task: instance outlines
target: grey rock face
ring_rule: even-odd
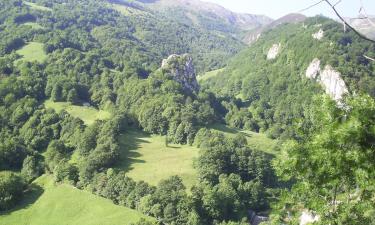
[[[268,52],[267,57],[268,60],[275,59],[278,55],[281,47],[281,43],[277,44],[275,44],[270,48]]]
[[[340,103],[344,95],[349,93],[348,89],[340,73],[332,68],[330,65],[326,65],[323,71],[320,68],[321,63],[319,59],[315,58],[310,64],[306,71],[306,77],[310,79],[316,79],[322,86],[327,94],[334,100],[338,103]]]
[[[320,60],[316,58],[315,58],[311,63],[307,69],[306,72],[306,77],[312,79],[316,79],[320,72]]]
[[[168,57],[168,58],[163,60],[161,68],[164,72],[172,76],[174,80],[181,84],[184,88],[186,90],[192,92],[198,92],[199,90],[199,86],[196,77],[196,73],[194,68],[193,61],[192,57],[188,54],[180,55],[173,54]]]
[[[337,103],[341,100],[344,95],[348,93],[348,90],[344,81],[341,77],[341,74],[333,69],[331,66],[327,65],[320,75],[320,82],[323,86],[325,89],[327,94],[329,94]]]

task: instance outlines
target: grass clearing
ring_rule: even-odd
[[[68,225],[72,224],[89,225],[112,225],[114,224],[125,225],[138,221],[142,218],[153,220],[153,219],[144,215],[137,211],[124,207],[115,205],[109,200],[95,195],[86,191],[80,190],[70,185],[65,184],[55,185],[51,177],[44,175],[34,182],[33,191],[27,195],[19,207],[11,211],[0,214],[0,225],[9,225],[13,224],[22,225]]]
[[[45,28],[37,23],[33,22],[27,22],[22,24],[23,25],[29,26],[33,29],[43,29]]]
[[[15,63],[22,60],[25,61],[29,62],[36,61],[40,63],[41,63],[47,59],[47,55],[44,51],[44,45],[43,43],[33,42],[29,42],[29,43],[20,49],[15,52],[23,57],[15,61]]]
[[[165,141],[165,137],[157,135],[148,135],[140,131],[132,130],[124,134],[120,137],[121,151],[120,162],[116,167],[127,171],[127,175],[137,181],[145,181],[153,185],[157,185],[162,180],[174,175],[177,175],[181,177],[186,187],[190,189],[196,180],[197,176],[197,172],[193,167],[193,160],[198,157],[198,148],[191,146],[170,144],[166,148]]]
[[[52,11],[52,9],[44,6],[41,6],[35,3],[26,1],[23,1],[23,3],[33,9],[43,11]]]
[[[77,117],[81,119],[86,125],[90,125],[94,123],[97,120],[106,120],[110,118],[111,117],[111,113],[107,111],[103,110],[99,110],[93,107],[84,106],[72,105],[71,103],[65,102],[54,102],[50,100],[46,100],[44,104],[46,108],[51,108],[58,112],[65,110],[71,115],[74,117]]]
[[[109,4],[109,7],[115,10],[116,10],[122,14],[126,16],[143,15],[147,15],[148,13],[142,10],[130,7],[125,5],[117,4]]]
[[[209,127],[210,129],[221,132],[228,136],[228,137],[232,137],[240,133],[244,134],[246,137],[249,147],[256,150],[262,151],[266,153],[274,155],[278,154],[278,153],[275,149],[277,145],[278,141],[268,138],[265,134],[261,133],[231,128],[223,124],[216,124]]]
[[[204,81],[209,79],[213,77],[216,77],[220,72],[224,71],[225,68],[221,68],[223,69],[219,69],[207,72],[204,74],[197,76],[197,80],[200,81]]]

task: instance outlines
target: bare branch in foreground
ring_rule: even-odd
[[[325,2],[330,6],[341,21],[348,27],[352,30],[360,37],[365,40],[369,41],[373,43],[375,43],[375,40],[373,40],[369,38],[362,34],[353,27],[347,22],[346,21],[339,13],[336,9],[334,4],[333,6],[332,3],[328,0],[322,0]],[[320,5],[320,2],[319,3]]]

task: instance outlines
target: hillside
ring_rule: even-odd
[[[141,6],[158,12],[167,17],[187,25],[200,27],[202,29],[227,33],[235,34],[240,31],[245,30],[251,30],[262,26],[271,22],[273,20],[268,17],[263,15],[256,15],[240,13],[235,13],[217,4],[196,0],[138,0]],[[119,2],[127,3],[127,0],[116,0]]]
[[[375,45],[364,40],[351,31],[344,31],[341,24],[323,17],[306,18],[298,14],[291,14],[273,22],[265,16],[234,13],[217,5],[196,0],[0,0],[0,225],[55,224],[191,225],[242,225],[267,220],[276,225],[302,222],[301,216],[319,220],[319,224],[371,224],[374,220],[375,200],[375,142],[375,65],[371,58],[375,58]],[[248,47],[241,40],[247,34],[252,44]],[[359,22],[362,31],[368,25]]]
[[[36,225],[45,224],[66,225],[71,224],[94,225],[113,225],[111,224],[128,225],[137,222],[142,218],[153,221],[153,218],[147,217],[136,211],[128,208],[113,205],[111,201],[94,195],[88,192],[79,190],[67,184],[54,184],[51,176],[43,176],[34,182],[34,190],[27,194],[27,198],[23,201],[17,209],[4,213],[0,213],[0,225],[7,225],[13,224],[24,225]]]
[[[367,19],[362,19],[366,17],[360,14],[358,18],[346,18],[346,21],[360,32],[371,39],[375,39],[375,20],[374,16],[371,17]]]
[[[236,106],[242,108],[249,113],[233,110],[232,118],[238,116],[244,120],[250,120],[249,126],[255,130],[268,131],[271,136],[278,137],[283,133],[288,136],[294,135],[289,126],[301,118],[307,119],[303,109],[308,108],[314,95],[324,90],[337,100],[337,94],[347,92],[346,87],[352,93],[367,93],[375,97],[374,64],[363,56],[374,56],[374,45],[360,39],[352,32],[343,33],[341,25],[331,20],[323,18],[309,18],[304,23],[286,24],[265,32],[251,47],[243,51],[229,63],[225,70],[213,77],[202,82],[204,86],[222,96],[240,97],[243,103]],[[324,69],[328,72],[333,66],[332,74],[327,76],[337,76],[337,82],[343,85],[341,90],[332,88],[325,80],[316,76],[319,71]],[[314,58],[320,67],[315,73],[311,74],[311,70],[314,71]],[[333,75],[335,69],[340,74]],[[240,128],[245,125],[239,124]],[[227,121],[231,121],[228,116]]]
[[[296,23],[303,22],[306,18],[307,17],[301,14],[293,13],[284,16],[265,25],[256,29],[249,31],[245,33],[243,39],[244,43],[248,44],[249,45],[257,41],[263,33],[276,27],[285,24],[292,23]]]

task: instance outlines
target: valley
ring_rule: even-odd
[[[375,158],[375,63],[375,40],[371,41],[371,19],[347,18],[358,30],[350,30],[334,19],[323,15],[309,16],[291,12],[276,20],[267,15],[233,12],[215,3],[197,0],[0,0],[0,225],[107,225],[217,225],[344,224],[356,225],[373,224],[375,220]],[[357,32],[363,32],[370,38],[364,38]]]

